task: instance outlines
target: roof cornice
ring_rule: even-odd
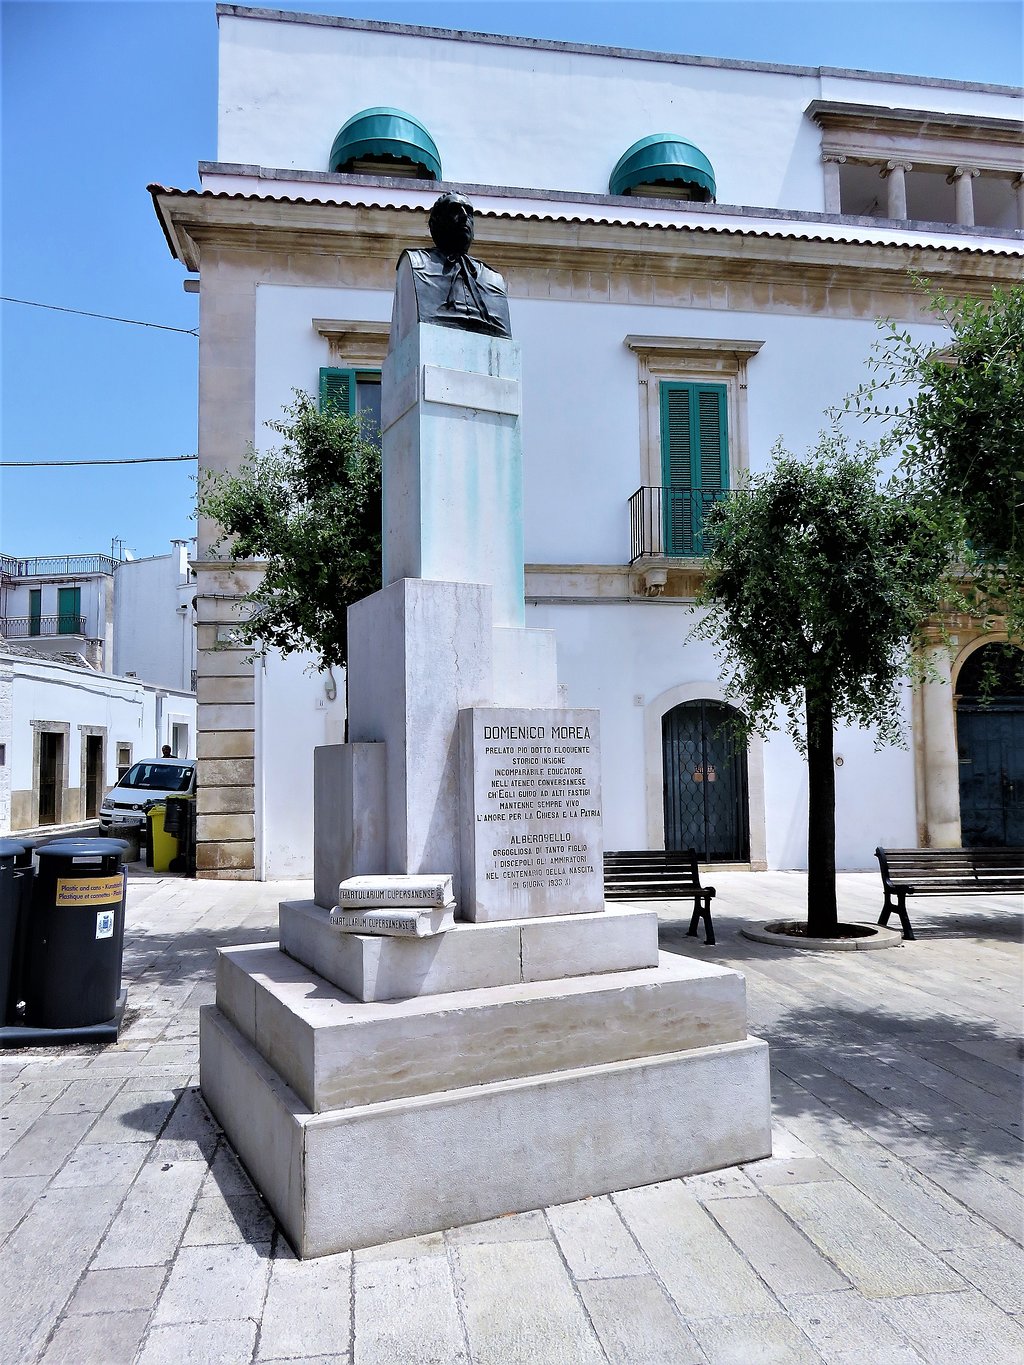
[[[817,99],[810,102],[804,112],[824,130],[869,131],[896,135],[954,137],[1011,144],[1024,149],[1024,120],[975,115],[953,114],[938,111],[897,108]]]
[[[878,241],[879,224],[872,224],[874,239],[830,235],[824,223],[779,222],[745,226],[688,220],[667,224],[626,223],[566,214],[503,212],[477,208],[477,241],[483,254],[497,269],[565,269],[571,255],[573,269],[629,270],[671,273],[699,268],[756,279],[786,279],[811,272],[833,284],[905,291],[910,269],[942,281],[947,291],[970,290],[977,283],[1019,278],[1024,236],[998,247],[966,239],[962,245]],[[204,248],[350,256],[395,262],[402,250],[425,241],[428,204],[338,203],[170,189],[154,185],[149,189],[173,254],[191,271],[200,271]]]

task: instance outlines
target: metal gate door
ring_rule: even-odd
[[[1024,847],[1024,704],[1021,651],[997,642],[975,652],[964,665],[956,684],[961,695],[957,710],[962,842],[965,847]]]
[[[671,851],[694,848],[703,862],[749,860],[749,842],[746,751],[731,729],[736,712],[724,703],[700,700],[679,705],[663,716],[663,749],[665,848]]]

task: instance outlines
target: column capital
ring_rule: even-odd
[[[894,159],[886,162],[881,171],[883,178],[886,178],[894,172],[899,171],[906,173],[913,169],[913,163],[904,160]]]
[[[833,152],[823,152],[821,155],[821,162],[828,164],[837,164],[841,165],[847,163],[847,155]]]
[[[958,165],[954,167],[946,178],[947,183],[953,183],[958,180],[965,178],[971,179],[976,178],[980,175],[980,170],[975,167]]]

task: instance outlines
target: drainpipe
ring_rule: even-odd
[[[156,689],[155,693],[156,709],[156,733],[153,751],[153,757],[159,757],[162,745],[166,741],[162,738],[164,730],[164,718],[166,695],[164,691]]]

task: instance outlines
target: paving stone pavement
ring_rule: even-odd
[[[198,1095],[197,1009],[212,998],[215,948],[275,938],[277,901],[309,894],[309,883],[254,884],[201,882],[131,873],[125,963],[130,1013],[117,1045],[16,1051],[4,1054],[0,1144],[0,1339],[5,1362],[141,1365],[304,1361],[348,1365],[672,1365],[771,1362],[1009,1365],[1024,1360],[1024,1267],[1021,1171],[1021,906],[1012,899],[927,901],[911,908],[918,941],[882,952],[822,954],[757,945],[738,934],[744,922],[799,915],[805,880],[799,874],[716,872],[716,947],[686,937],[687,908],[660,906],[664,948],[739,968],[747,977],[751,1030],[771,1042],[775,1152],[770,1160],[310,1262],[298,1263]],[[840,875],[844,919],[875,919],[880,898],[878,876]]]

